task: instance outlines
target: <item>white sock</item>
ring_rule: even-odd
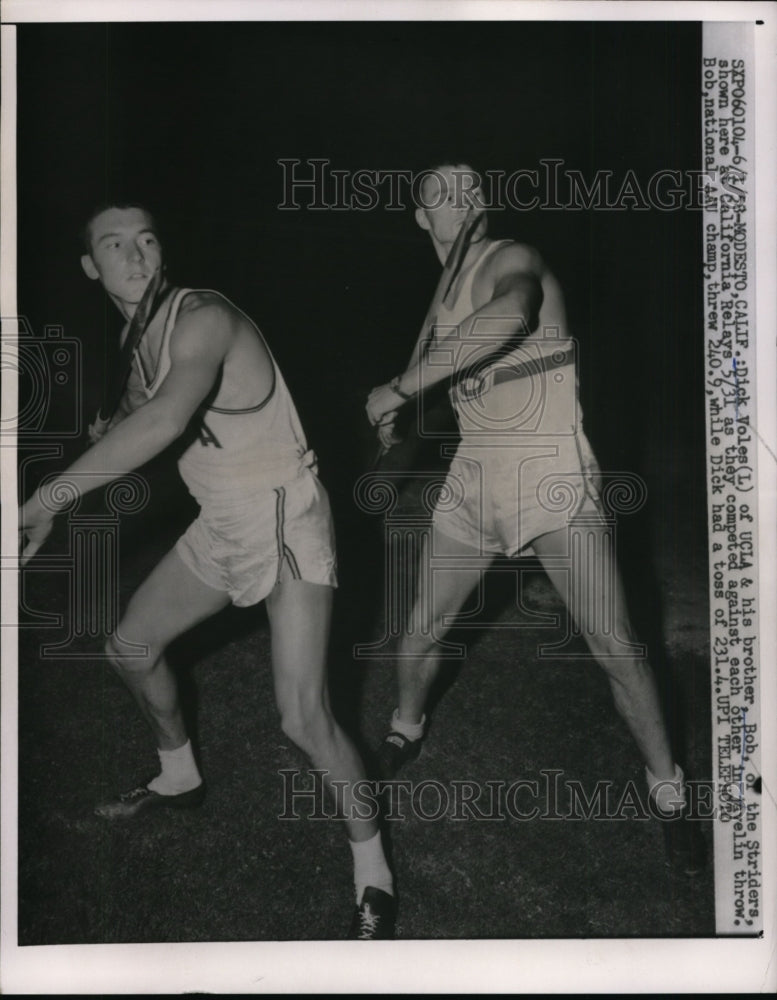
[[[645,768],[649,792],[653,797],[659,812],[670,814],[679,812],[686,806],[686,790],[684,782],[684,774],[679,765],[675,764],[675,772],[672,779],[657,779],[649,769]]]
[[[357,906],[360,904],[366,886],[373,886],[394,896],[393,878],[384,855],[380,831],[371,838],[365,841],[358,842],[349,840],[353,856],[354,868],[354,880]]]
[[[391,723],[391,729],[399,733],[412,741],[418,740],[423,736],[426,719],[425,713],[419,723],[410,723],[402,721],[399,717],[399,710],[395,709],[392,716]]]
[[[158,753],[161,766],[161,773],[150,782],[147,787],[151,790],[162,795],[176,795],[192,790],[201,784],[202,780],[194,758],[190,740],[180,747],[167,751],[159,749]]]

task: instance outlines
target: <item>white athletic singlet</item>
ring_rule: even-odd
[[[514,555],[527,549],[535,537],[562,527],[587,503],[598,501],[594,481],[599,469],[583,431],[577,393],[575,345],[571,338],[560,338],[561,331],[539,329],[509,349],[498,347],[498,322],[490,336],[486,316],[465,340],[450,341],[442,348],[440,340],[474,311],[472,291],[475,278],[491,255],[510,240],[491,242],[465,276],[453,307],[439,307],[435,335],[427,355],[433,365],[436,351],[453,352],[454,382],[450,394],[462,437],[433,517],[438,530],[484,552]]]
[[[256,324],[223,296],[210,290],[249,322],[263,342],[273,367],[273,385],[267,397],[250,408],[229,410],[213,406],[203,407],[197,414],[197,438],[179,458],[179,469],[182,477],[193,496],[202,505],[254,487],[278,483],[295,475],[301,464],[315,466],[315,456],[308,451],[304,433],[293,401],[279,369]],[[155,372],[146,374],[136,351],[135,361],[146,395],[152,398],[170,370],[170,340],[182,301],[192,289],[179,289],[174,293],[165,324]]]
[[[237,606],[251,605],[263,599],[280,579],[284,566],[294,579],[336,587],[336,561],[332,520],[327,494],[316,474],[316,455],[309,450],[294,403],[271,352],[267,349],[273,372],[273,384],[266,398],[245,409],[228,409],[203,405],[194,417],[196,437],[179,458],[178,465],[181,476],[200,507],[200,514],[179,540],[175,549],[192,572],[210,586],[226,592]],[[153,398],[171,368],[170,341],[182,300],[191,289],[179,289],[173,295],[153,373],[147,374],[136,351],[135,361],[146,396]],[[251,323],[258,337],[262,335],[254,323],[222,295],[211,291]]]

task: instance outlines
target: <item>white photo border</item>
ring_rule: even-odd
[[[5,993],[318,992],[642,992],[773,991],[777,986],[777,964],[774,959],[777,900],[775,867],[777,727],[763,727],[764,935],[759,939],[501,941],[443,942],[396,941],[372,945],[367,957],[358,943],[292,942],[16,947],[16,635],[3,628],[2,717],[2,886],[0,986]],[[761,647],[761,702],[763,719],[773,718],[777,697],[776,642],[777,548],[777,442],[775,410],[777,360],[773,332],[777,327],[775,296],[777,210],[774,179],[777,162],[777,131],[774,112],[777,89],[777,10],[772,3],[522,3],[500,0],[461,3],[432,0],[362,3],[286,0],[218,3],[214,0],[136,0],[132,4],[107,0],[77,0],[73,2],[9,0],[2,7],[2,269],[0,316],[16,316],[15,261],[14,24],[51,21],[366,20],[625,20],[760,21],[755,32],[757,88],[756,175],[757,330],[764,331],[758,342],[757,386]],[[3,451],[2,552],[14,553],[16,482],[14,456]],[[14,574],[2,573],[3,619],[15,614],[17,595]],[[3,370],[3,416],[16,407],[14,382]]]

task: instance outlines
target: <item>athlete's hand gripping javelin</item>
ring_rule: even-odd
[[[414,354],[418,356],[418,346],[426,338],[434,325],[440,305],[450,292],[469,248],[473,235],[477,229],[484,211],[476,197],[466,195],[467,205],[465,217],[445,262],[435,294],[426,315]],[[398,409],[414,396],[418,386],[405,384],[410,380],[404,378],[407,372],[370,391],[366,406],[367,416],[373,426],[377,426],[383,454],[401,439],[396,436],[393,428]]]

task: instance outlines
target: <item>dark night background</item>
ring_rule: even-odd
[[[415,226],[411,211],[278,211],[284,192],[278,158],[328,158],[332,169],[417,170],[451,150],[489,170],[540,169],[540,158],[559,158],[590,181],[598,169],[612,171],[616,186],[631,169],[643,186],[656,170],[688,171],[700,168],[699,100],[700,26],[692,23],[351,23],[23,25],[18,28],[18,307],[38,336],[51,323],[82,342],[84,428],[97,409],[120,320],[114,308],[80,270],[78,232],[85,213],[106,198],[128,196],[149,203],[160,219],[171,276],[178,284],[219,289],[257,321],[284,372],[334,502],[341,562],[341,602],[356,594],[365,556],[380,570],[379,532],[356,512],[350,490],[376,449],[362,409],[368,390],[402,370],[435,285],[439,267],[427,237]],[[636,472],[648,485],[648,504],[639,514],[624,519],[619,539],[627,584],[637,585],[634,616],[644,635],[662,629],[662,607],[706,600],[702,303],[700,211],[508,211],[491,213],[491,233],[511,236],[538,247],[565,290],[572,334],[580,341],[580,385],[587,432],[604,469]],[[157,466],[151,514],[128,519],[125,540],[138,548],[144,573],[187,504],[183,492]],[[35,890],[29,889],[29,940],[65,940],[59,930],[37,930]],[[42,474],[63,464],[44,460],[30,465],[27,492]],[[55,436],[67,399],[52,405],[45,428]],[[698,712],[701,727],[708,725],[706,704],[688,708],[678,727]],[[696,678],[686,677],[686,700],[697,682],[705,693],[703,659]],[[64,458],[74,457],[86,441],[66,439]],[[587,933],[618,933],[614,930],[587,925]]]
[[[699,131],[695,86],[701,33],[695,24],[481,24],[226,24],[22,26],[19,32],[19,303],[35,330],[57,322],[84,343],[88,413],[100,398],[105,328],[116,331],[101,294],[81,276],[76,238],[84,214],[103,198],[125,193],[151,203],[166,228],[168,261],[180,283],[219,288],[259,322],[283,368],[324,463],[349,449],[365,390],[399,370],[415,337],[438,270],[435,256],[409,211],[279,212],[283,191],[280,157],[329,158],[332,169],[418,169],[442,151],[460,150],[487,169],[538,168],[540,158],[560,158],[590,181],[596,170],[612,170],[617,185],[630,168],[644,186],[656,170],[699,168]],[[573,334],[581,340],[581,382],[587,429],[605,463],[666,476],[704,454],[701,434],[699,211],[543,211],[494,213],[491,228],[539,247],[566,290]]]

